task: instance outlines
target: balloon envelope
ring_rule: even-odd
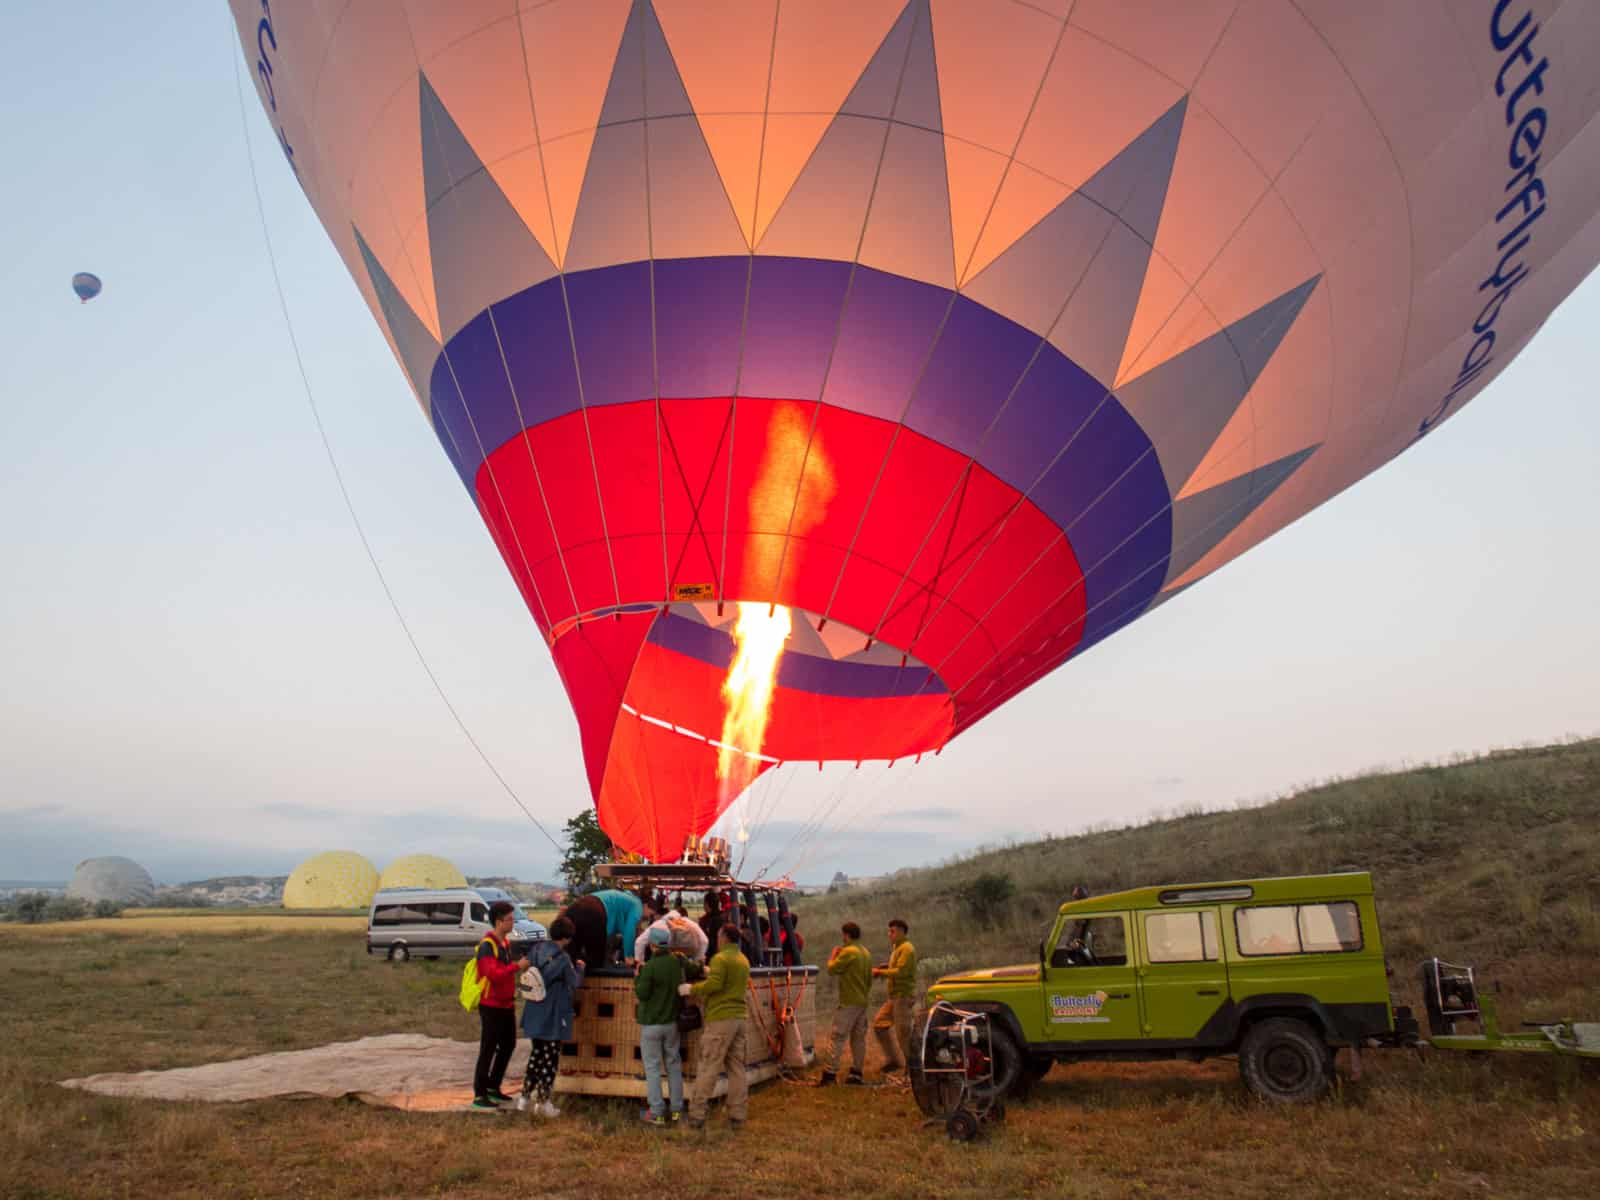
[[[547,642],[573,705],[601,824],[626,849],[670,858],[730,802],[715,772],[736,601],[796,609],[757,770],[775,760],[892,758],[936,749],[1000,704],[1386,462],[1453,415],[1510,361],[1600,256],[1592,63],[1600,52],[1600,5],[1394,5],[1355,20],[1339,4],[1025,5],[1003,0],[835,0],[799,5],[560,0],[495,20],[496,6],[350,5],[332,25],[305,9],[232,0],[244,49],[289,162],[364,295]]]
[[[86,302],[101,293],[103,284],[99,277],[91,273],[85,272],[78,272],[72,278],[72,289],[81,301]]]

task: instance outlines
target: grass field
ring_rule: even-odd
[[[1058,1067],[988,1141],[960,1147],[925,1129],[908,1092],[765,1086],[753,1097],[749,1127],[736,1137],[715,1122],[704,1137],[639,1128],[632,1103],[568,1100],[560,1122],[377,1110],[353,1102],[281,1101],[221,1106],[109,1099],[58,1088],[54,1080],[93,1072],[175,1067],[392,1031],[474,1039],[477,1025],[454,1001],[459,964],[368,960],[359,932],[289,931],[265,921],[228,939],[163,931],[132,920],[64,925],[54,938],[0,935],[0,1164],[0,1197],[432,1196],[503,1197],[963,1197],[1504,1197],[1552,1200],[1600,1195],[1600,1072],[1566,1061],[1371,1052],[1363,1078],[1308,1109],[1272,1110],[1247,1099],[1231,1062]],[[1358,781],[1259,811],[1177,821],[1009,851],[892,883],[889,894],[853,893],[807,903],[805,925],[818,952],[842,912],[867,923],[903,910],[924,955],[975,961],[1026,958],[1039,933],[1032,909],[1081,876],[1099,891],[1128,871],[1135,882],[1250,873],[1228,865],[1323,869],[1326,856],[1374,866],[1392,962],[1407,969],[1425,944],[1491,965],[1512,1019],[1548,1004],[1600,1019],[1594,914],[1600,867],[1593,838],[1600,801],[1600,748],[1593,743],[1403,776]],[[1008,862],[1020,888],[1010,916],[976,931],[949,896],[961,877]]]

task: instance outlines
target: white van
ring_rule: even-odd
[[[510,899],[499,892],[489,899],[473,888],[432,889],[416,888],[392,888],[378,891],[370,908],[366,952],[385,955],[392,962],[403,962],[414,956],[471,958],[479,942],[491,931],[488,910],[493,900]],[[518,907],[518,923],[509,937],[513,944],[544,936],[543,926],[529,920]]]

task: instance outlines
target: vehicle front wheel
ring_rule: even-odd
[[[992,1087],[975,1087],[974,1091],[984,1096],[991,1093],[1000,1098],[1010,1096],[1020,1100],[1025,1098],[1035,1078],[1027,1071],[1027,1060],[1016,1040],[1009,1031],[1000,1025],[997,1020],[991,1020],[994,1081]]]
[[[1272,1018],[1253,1026],[1245,1036],[1239,1052],[1240,1073],[1247,1087],[1261,1099],[1276,1103],[1296,1103],[1314,1100],[1326,1092],[1331,1084],[1332,1073],[1328,1048],[1316,1030],[1303,1021],[1291,1018]]]
[[[1031,1080],[1035,1082],[1043,1079],[1050,1071],[1056,1061],[1053,1056],[1042,1054],[1028,1054],[1026,1061],[1025,1068]]]
[[[402,963],[406,961],[410,958],[410,953],[406,946],[397,944],[390,947],[388,954],[389,961],[397,963]]]

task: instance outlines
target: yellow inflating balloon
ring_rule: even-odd
[[[428,854],[414,854],[397,859],[385,868],[379,880],[380,888],[408,887],[437,888],[467,887],[467,881],[460,871],[446,859]]]
[[[289,876],[284,886],[283,907],[293,909],[358,908],[368,906],[379,886],[379,872],[363,855],[348,851],[330,851],[315,855],[299,864]]]

